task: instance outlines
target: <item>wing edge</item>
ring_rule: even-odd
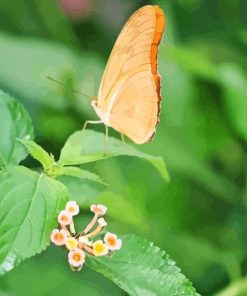
[[[158,62],[157,64],[158,56],[158,48],[162,38],[163,33],[165,30],[166,22],[164,12],[158,5],[155,5],[156,23],[155,31],[152,44],[151,45],[151,71],[153,75],[156,87],[156,90],[158,99],[157,106],[158,104],[157,121],[154,131],[150,137],[144,142],[146,143],[151,142],[153,139],[156,133],[156,128],[158,125],[160,121],[161,103],[162,98],[161,95],[161,77],[159,73],[158,72]]]

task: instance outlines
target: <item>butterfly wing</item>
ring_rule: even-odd
[[[98,112],[107,124],[127,136],[135,142],[140,144],[149,141],[155,133],[155,129],[158,122],[158,118],[160,107],[160,77],[157,71],[157,58],[158,46],[160,42],[165,25],[165,20],[163,12],[158,6],[147,5],[141,8],[134,13],[127,22],[121,32],[115,44],[104,72],[99,91],[97,105]]]

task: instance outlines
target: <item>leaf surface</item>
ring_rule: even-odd
[[[103,134],[95,131],[89,130],[83,131],[78,131],[71,135],[68,139],[63,148],[61,152],[59,163],[62,165],[75,165],[92,162],[114,157],[121,156],[131,156],[140,158],[147,161],[157,169],[164,180],[167,181],[169,180],[169,175],[164,161],[162,157],[149,155],[140,151],[134,147],[130,145],[125,145],[118,140],[112,137],[108,137],[107,153],[104,148],[104,143],[105,139]]]
[[[1,120],[0,139],[0,166],[10,164],[17,164],[27,156],[27,152],[25,148],[16,139],[28,139],[33,138],[33,129],[31,119],[29,115],[23,106],[12,97],[0,90],[0,116]]]
[[[0,176],[0,238],[0,276],[17,266],[23,260],[43,251],[49,245],[51,230],[57,226],[57,216],[59,211],[64,207],[65,203],[68,199],[68,191],[61,183],[43,174],[40,175],[24,167],[20,166],[15,167],[11,166],[5,171],[1,171]]]
[[[45,170],[49,168],[53,163],[54,161],[53,157],[48,154],[42,147],[33,141],[32,140],[28,140],[22,139],[24,140],[20,140],[20,141],[26,148],[32,157],[41,163],[44,169]]]
[[[88,266],[96,271],[101,273],[110,279],[132,296],[162,296],[166,295],[173,296],[194,296],[198,295],[190,282],[180,271],[180,270],[165,252],[142,238],[131,235],[127,235],[122,238],[123,246],[121,250],[116,252],[112,257],[93,257],[87,258],[87,262]]]

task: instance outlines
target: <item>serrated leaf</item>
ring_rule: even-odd
[[[96,174],[86,170],[81,169],[77,167],[73,167],[67,166],[69,167],[62,167],[61,170],[61,174],[78,178],[83,179],[85,179],[90,180],[95,182],[104,184],[103,180]]]
[[[28,114],[24,107],[12,97],[0,90],[0,118],[1,122],[0,137],[0,166],[8,164],[17,164],[27,156],[27,152],[25,148],[16,139],[28,139],[33,138],[33,129],[31,119]]]
[[[63,207],[68,199],[68,191],[61,183],[43,174],[39,174],[21,166],[14,167],[10,166],[7,170],[0,173],[0,205],[1,209],[0,214],[0,275],[10,270],[20,263],[21,261],[38,253],[45,249],[48,245],[51,231],[57,224],[57,214]]]
[[[138,150],[134,147],[130,145],[125,145],[115,138],[109,137],[108,142],[107,152],[105,155],[104,143],[105,139],[103,134],[90,130],[83,131],[85,132],[79,131],[76,132],[70,136],[62,149],[59,162],[62,165],[74,165],[86,163],[100,160],[118,156],[132,156],[141,158],[147,161],[155,167],[166,182],[169,180],[169,175],[162,157],[149,155]]]
[[[45,170],[49,168],[53,163],[54,161],[53,157],[48,154],[42,147],[33,141],[32,140],[28,140],[22,139],[24,140],[19,140],[27,149],[31,156],[35,159],[39,161],[42,165],[44,169]]]
[[[180,271],[180,270],[165,252],[142,238],[131,235],[127,235],[122,238],[123,244],[122,249],[118,251],[111,257],[89,257],[86,261],[87,265],[94,270],[101,273],[110,279],[132,296],[177,296],[181,295],[186,296],[194,296],[198,295],[190,282]]]

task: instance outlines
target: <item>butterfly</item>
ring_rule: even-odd
[[[92,100],[91,104],[100,120],[96,121],[85,121],[84,130],[88,123],[105,123],[107,134],[109,126],[127,137],[137,144],[142,144],[151,141],[156,131],[156,127],[159,122],[159,118],[161,97],[160,91],[161,87],[160,82],[160,76],[157,70],[157,61],[158,47],[160,43],[165,26],[165,17],[162,9],[158,6],[146,5],[137,10],[129,19],[124,26],[118,37],[111,53],[102,77],[97,97]]]

